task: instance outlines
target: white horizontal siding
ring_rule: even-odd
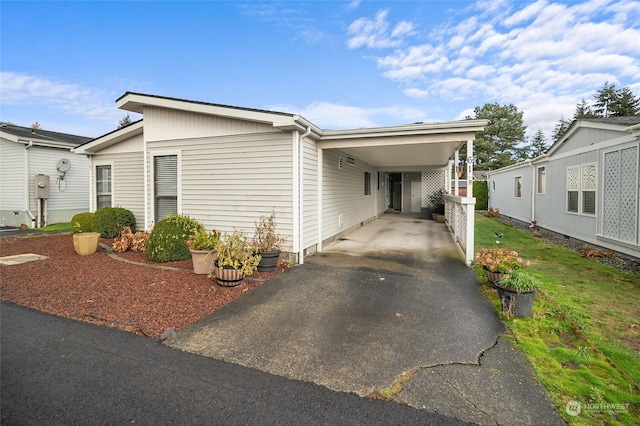
[[[376,194],[377,188],[375,181],[375,171],[373,167],[355,158],[355,165],[348,164],[346,154],[339,150],[323,150],[323,222],[322,226],[323,240],[332,237],[376,216],[376,197],[383,196],[381,191]],[[371,172],[372,186],[372,195],[364,195],[364,171]],[[338,168],[338,156],[343,156],[343,168]],[[339,226],[339,216],[342,216],[342,226]]]
[[[94,157],[94,166],[98,164],[108,164],[112,165],[112,177],[113,181],[112,192],[112,205],[116,207],[122,207],[131,211],[134,215],[136,219],[136,227],[140,230],[144,230],[144,175],[143,152],[135,153],[121,153],[101,155]],[[93,170],[92,177],[92,184],[94,188],[93,194],[95,194],[95,170]],[[96,200],[92,200],[92,205],[95,209]]]
[[[317,146],[316,141],[305,139],[303,147],[304,162],[303,173],[303,189],[304,193],[303,200],[303,248],[307,248],[317,243],[318,237],[318,159]]]
[[[587,128],[580,128],[553,153],[553,156],[557,156],[569,152],[583,148],[606,141],[614,139],[628,134],[627,132],[605,129]]]
[[[525,222],[531,221],[531,192],[533,187],[532,176],[532,167],[527,165],[490,175],[489,183],[489,207],[500,210],[500,213]],[[515,197],[515,177],[521,176],[521,198]]]
[[[0,211],[24,211],[25,207],[25,145],[16,143],[5,139],[0,139],[0,158],[1,162],[0,173]]]
[[[37,201],[35,197],[35,174],[42,174],[50,176],[50,195],[47,200],[48,222],[53,223],[70,221],[73,215],[80,212],[89,211],[90,206],[89,191],[90,164],[86,156],[73,154],[69,150],[34,146],[29,149],[29,186],[30,208],[35,214],[37,210]],[[63,180],[59,178],[62,174],[57,171],[57,162],[62,159],[68,159],[71,165]]]
[[[168,150],[179,150],[181,161],[181,212],[197,219],[209,229],[231,231],[235,228],[253,234],[256,220],[275,211],[279,233],[287,237],[289,242],[293,242],[292,209],[293,196],[292,187],[293,168],[291,138],[290,133],[268,133],[264,134],[241,135],[154,142],[148,144],[149,165],[153,155]],[[149,204],[153,204],[152,191],[149,187]]]
[[[190,112],[154,107],[144,107],[145,139],[149,141],[161,141],[229,135],[255,133],[278,132],[272,125]]]

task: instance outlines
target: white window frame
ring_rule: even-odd
[[[539,166],[538,168],[537,166],[536,181],[536,193],[539,194],[546,194],[546,166]]]
[[[115,178],[115,167],[113,161],[102,161],[98,162],[93,162],[93,179],[92,183],[93,193],[91,203],[93,207],[93,211],[95,211],[99,208],[98,205],[98,196],[107,194],[99,194],[98,191],[98,172],[97,174],[98,167],[103,167],[107,166],[111,168],[110,184],[109,193],[111,202],[109,207],[115,207],[115,190],[114,192],[115,184],[114,186]]]
[[[566,189],[565,196],[566,206],[565,204],[566,213],[576,215],[582,215],[596,218],[598,209],[598,171],[597,162],[591,162],[578,165],[568,166],[566,170]],[[585,192],[594,192],[594,212],[586,212],[584,203],[585,201]],[[585,174],[587,169],[593,167],[595,175],[593,180],[594,188],[585,188]],[[577,202],[577,207],[576,211],[569,210],[569,192],[577,192],[578,197]],[[578,176],[575,182],[570,182],[570,172]]]
[[[182,215],[182,186],[181,151],[177,150],[168,150],[166,151],[160,150],[150,151],[150,172],[149,179],[150,195],[149,193],[150,219],[152,225],[156,223],[155,190],[155,184],[154,180],[155,172],[155,157],[170,156],[174,155],[177,156],[177,213]]]
[[[581,179],[580,198],[580,211],[582,215],[585,215],[595,217],[597,213],[598,204],[597,200],[598,192],[597,194],[598,182],[598,172],[597,161],[592,163],[586,163],[581,165],[580,173]],[[594,212],[586,212],[584,208],[585,198],[585,192],[594,192]],[[595,176],[594,176],[593,180],[594,188],[585,188],[585,173],[586,169],[593,167]]]
[[[521,200],[522,196],[522,176],[520,175],[516,175],[518,176],[514,176],[514,185],[513,190],[514,188],[513,197]]]

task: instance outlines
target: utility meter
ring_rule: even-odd
[[[35,197],[39,199],[45,199],[49,198],[49,194],[50,178],[48,175],[40,174],[35,175]]]

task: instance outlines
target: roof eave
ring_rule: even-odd
[[[81,154],[92,155],[97,153],[101,150],[127,139],[138,134],[143,134],[143,120],[140,120],[128,126],[106,134],[101,136],[75,148],[73,152],[77,154]]]

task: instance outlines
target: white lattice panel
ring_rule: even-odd
[[[582,166],[582,190],[591,191],[591,190],[595,191],[597,182],[596,179],[596,164],[590,164]]]
[[[567,190],[580,191],[580,168],[581,167],[577,166],[573,167],[567,169]]]
[[[440,190],[444,190],[445,186],[446,170],[442,169],[436,170],[424,170],[421,172],[422,192],[421,203],[421,207],[427,207],[429,203],[429,196],[434,193]]]
[[[603,235],[614,238],[618,238],[618,212],[619,206],[618,202],[620,194],[620,151],[613,151],[604,155],[604,177],[603,200]]]
[[[638,147],[631,147],[626,149],[621,150],[620,175],[620,206],[619,211],[620,221],[618,238],[622,240],[635,243],[637,232],[637,200],[638,192],[636,180],[636,171],[638,167]]]

